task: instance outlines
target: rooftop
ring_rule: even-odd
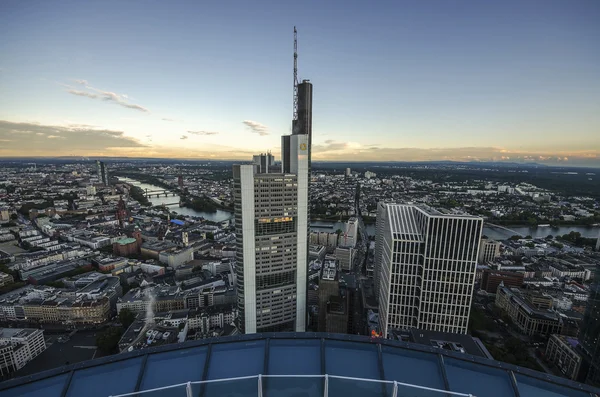
[[[375,339],[350,335],[315,333],[274,333],[245,335],[217,338],[160,346],[98,359],[0,383],[0,393],[4,397],[50,397],[67,396],[106,397],[132,393],[139,397],[153,397],[157,392],[135,393],[139,391],[168,387],[158,392],[161,396],[220,395],[259,396],[265,393],[278,396],[304,395],[309,396],[333,395],[442,397],[448,395],[488,397],[589,396],[600,393],[600,389],[508,364],[447,350],[397,341]]]

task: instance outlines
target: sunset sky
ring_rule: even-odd
[[[121,1],[5,1],[0,2],[0,156],[107,156],[248,159],[253,153],[270,150],[279,158],[280,136],[291,130],[293,25],[299,29],[299,76],[314,83],[313,160],[498,160],[600,166],[600,2],[596,0],[412,1]]]

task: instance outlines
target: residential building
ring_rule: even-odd
[[[497,241],[485,238],[481,238],[478,260],[479,263],[482,264],[493,261],[495,259],[500,256],[500,251],[501,243]]]
[[[466,333],[472,298],[480,238],[484,219],[474,216],[443,213],[427,206],[388,204],[379,202],[375,255],[376,289],[379,302],[379,329],[386,337],[391,329],[421,328],[436,331]]]

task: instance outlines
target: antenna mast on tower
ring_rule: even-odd
[[[297,67],[297,57],[298,59],[297,50],[297,31],[294,25],[294,69],[293,74],[294,72],[293,80],[294,87],[293,94],[293,119],[294,121],[298,119],[298,90]]]

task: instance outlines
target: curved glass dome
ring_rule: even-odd
[[[0,392],[1,397],[102,397],[128,395],[141,397],[244,396],[382,396],[440,397],[444,396],[511,397],[555,397],[564,396],[583,397],[600,396],[600,390],[564,379],[492,360],[416,344],[348,335],[317,333],[273,333],[217,338],[163,346],[88,361],[1,383]]]

